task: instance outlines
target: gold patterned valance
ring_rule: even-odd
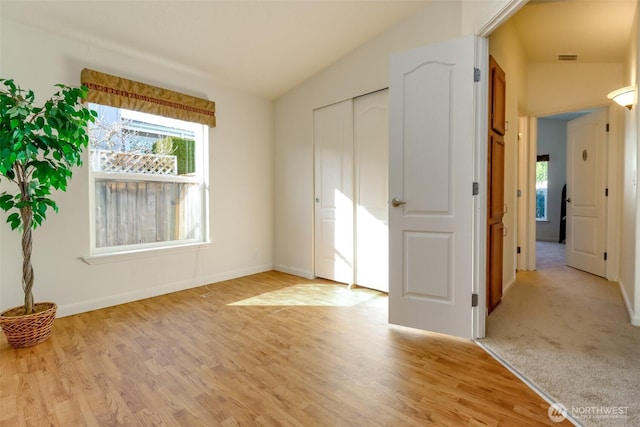
[[[146,84],[84,68],[81,74],[81,84],[89,88],[88,98],[89,102],[169,117],[181,120],[200,123],[214,127],[216,123],[215,114],[215,102]]]

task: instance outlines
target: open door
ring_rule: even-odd
[[[473,184],[475,124],[474,69],[475,37],[469,36],[398,53],[391,58],[390,86],[389,209],[390,280],[389,287],[389,319],[390,323],[468,338],[472,338],[473,232],[474,207]]]
[[[607,127],[608,110],[604,108],[567,122],[567,200],[566,241],[565,256],[567,265],[599,276],[605,277],[606,204],[607,190],[606,178],[607,174]]]
[[[506,132],[506,83],[505,72],[491,55],[489,61],[489,92],[489,122],[487,160],[487,231],[486,274],[487,292],[486,305],[489,314],[502,300],[503,276],[503,263],[504,227],[503,220],[505,211],[504,196],[505,154],[505,145],[504,136]]]

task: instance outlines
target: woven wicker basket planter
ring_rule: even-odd
[[[23,310],[22,306],[13,308],[0,313],[0,326],[6,337],[9,344],[15,348],[23,348],[33,346],[44,341],[50,336],[54,320],[56,315],[57,305],[51,302],[35,303],[36,313],[24,315],[19,315]]]

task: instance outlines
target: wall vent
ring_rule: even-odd
[[[559,61],[577,61],[578,59],[578,54],[558,54],[557,58],[558,58]]]

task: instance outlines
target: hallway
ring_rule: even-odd
[[[487,335],[481,342],[550,398],[568,408],[569,414],[586,426],[611,425],[639,425],[640,419],[640,328],[631,326],[617,283],[568,267],[564,263],[564,245],[550,242],[537,242],[537,271],[518,271],[516,282],[506,293],[502,302],[488,318]]]

